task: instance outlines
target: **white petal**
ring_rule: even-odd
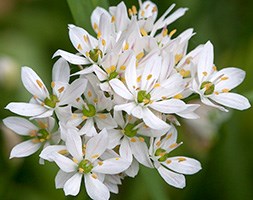
[[[92,171],[93,172],[107,174],[117,174],[122,172],[128,168],[130,166],[131,162],[128,161],[119,157],[115,158],[113,158],[105,160],[102,165],[98,165],[93,168]]]
[[[52,72],[52,80],[55,82],[60,82],[67,83],[69,82],[70,72],[70,68],[67,62],[62,58],[61,58],[57,60],[53,67]]]
[[[176,172],[183,174],[194,174],[201,170],[201,166],[200,162],[194,159],[186,157],[170,157],[172,158],[167,158],[172,162],[163,162],[162,164],[166,166],[168,168]]]
[[[52,116],[54,112],[54,109],[50,109],[45,112],[39,115],[33,116],[30,118],[29,119],[29,120],[41,118],[46,118]]]
[[[48,109],[40,105],[36,104],[25,103],[17,102],[18,103],[13,102],[15,103],[10,103],[6,106],[6,110],[7,109],[16,114],[24,116],[29,116],[27,117],[33,116],[40,115],[46,112]]]
[[[214,107],[220,109],[222,111],[227,112],[229,111],[222,106],[218,106],[220,105],[215,104],[207,98],[205,97],[201,97],[201,99],[202,103],[206,104],[206,105]]]
[[[15,146],[12,150],[10,154],[10,159],[16,157],[26,157],[34,153],[41,147],[41,143],[33,143],[32,140],[28,140],[28,141],[23,142]]]
[[[61,151],[66,150],[66,146],[64,145],[50,145],[43,149],[39,156],[41,156],[39,157],[45,160],[47,160],[51,162],[54,160],[51,158],[54,158],[53,154],[58,152]]]
[[[175,113],[181,117],[188,119],[197,119],[200,117],[195,113],[193,112],[198,108],[199,108],[200,105],[196,104],[197,105],[193,104],[186,104],[186,109],[185,109],[182,111]]]
[[[106,129],[103,129],[100,133],[92,138],[87,142],[86,149],[85,159],[92,161],[96,160],[98,157],[102,155],[107,148],[109,143],[108,139],[108,135]]]
[[[218,103],[227,107],[233,108],[239,110],[243,110],[247,109],[251,106],[248,100],[248,99],[241,95],[234,93],[230,93],[231,92],[227,93],[221,93],[217,95],[214,95],[211,97],[210,98]]]
[[[50,95],[49,94],[46,87],[43,82],[40,78],[31,68],[27,67],[22,67],[21,74],[22,81],[24,85],[24,86],[31,94],[36,96],[42,100],[43,100]]]
[[[170,125],[165,122],[161,119],[159,118],[152,112],[147,108],[144,108],[143,111],[143,120],[146,125],[154,129],[166,129],[170,127]]]
[[[122,128],[124,128],[125,124],[125,122],[123,116],[122,111],[116,111],[114,108],[114,118],[118,125]]]
[[[162,166],[160,166],[157,168],[159,173],[162,177],[168,184],[173,186],[177,188],[184,188],[186,184],[185,181],[185,179],[184,175],[175,173],[169,170],[168,170]]]
[[[75,173],[67,173],[61,170],[59,170],[55,178],[55,183],[56,189],[63,188],[65,183],[66,183],[66,181],[72,177]]]
[[[71,155],[80,162],[83,158],[82,147],[82,143],[81,138],[78,133],[78,132],[73,130],[69,130],[67,136],[66,142],[66,146]]]
[[[127,112],[128,115],[131,115],[132,110],[137,106],[134,102],[130,102],[132,103],[120,104],[122,105],[117,105],[114,107],[115,111],[122,111],[122,110],[126,112]]]
[[[140,106],[136,106],[136,107],[132,109],[131,114],[135,117],[139,119],[142,119],[143,117],[143,108]]]
[[[99,66],[95,65],[94,65],[93,69],[95,73],[100,81],[104,81],[108,79],[107,73],[100,68]]]
[[[104,128],[108,129],[115,128],[117,127],[117,123],[115,121],[112,117],[110,113],[106,113],[108,114],[98,114],[95,119],[96,119],[96,123],[99,129],[102,130]]]
[[[162,113],[170,114],[179,112],[185,110],[186,107],[184,102],[180,100],[176,99],[170,99],[168,100],[162,100],[164,101],[155,102],[151,104],[150,103],[150,107]]]
[[[119,152],[121,157],[129,161],[130,162],[132,162],[133,158],[132,153],[130,146],[129,141],[127,137],[124,137],[122,140],[122,142],[120,146]]]
[[[134,100],[134,97],[133,96],[122,82],[118,79],[111,79],[113,80],[109,81],[110,86],[112,87],[115,93],[117,93],[117,94],[125,99],[130,100]]]
[[[135,137],[135,142],[132,142],[130,139],[130,146],[133,154],[137,161],[142,164],[146,166],[147,167],[148,167],[152,168],[153,166],[149,157],[148,148],[146,143],[144,142],[146,141],[139,141],[137,137]]]
[[[83,127],[81,128],[79,133],[81,134],[79,135],[86,135],[90,137],[97,135],[97,133],[96,129],[94,125],[94,121],[93,118],[88,118],[90,119],[87,119]]]
[[[70,159],[58,153],[53,153],[52,157],[50,158],[60,167],[61,171],[62,169],[63,171],[68,173],[73,172],[77,170],[77,164]]]
[[[8,117],[4,119],[3,118],[3,122],[5,126],[6,126],[13,131],[20,135],[29,135],[32,130],[38,130],[38,126],[37,128],[34,124],[27,120],[23,118],[19,117]]]
[[[66,88],[66,89],[62,96],[61,97],[59,105],[63,105],[68,104],[75,100],[76,100],[76,98],[80,97],[83,92],[85,91],[87,84],[87,80],[85,79],[77,79],[73,82],[72,82],[70,86]]]
[[[88,194],[92,199],[97,200],[108,200],[110,196],[109,190],[108,189],[101,181],[96,178],[95,178],[90,174],[88,174],[84,176],[85,180],[85,184],[86,190]]]
[[[132,177],[133,178],[138,174],[139,168],[139,163],[134,159],[133,158],[132,164],[130,166],[125,172],[127,175],[128,176]]]
[[[69,179],[68,180],[64,185],[64,191],[65,195],[71,195],[75,196],[79,193],[81,184],[82,174],[78,173],[76,173]]]
[[[86,58],[82,57],[78,55],[73,54],[62,50],[58,50],[54,53],[53,58],[59,56],[60,56],[69,62],[69,63],[77,65],[83,65],[90,64],[90,61]]]
[[[109,149],[113,149],[115,147],[119,144],[120,144],[120,140],[123,136],[123,135],[120,130],[113,129],[109,129],[111,130],[108,130],[109,143],[108,147]]]
[[[130,60],[127,66],[126,65],[125,77],[127,86],[129,90],[133,93],[135,89],[133,88],[137,88],[137,83],[136,66],[136,58],[134,54],[130,54],[129,57],[131,58],[129,58]]]
[[[94,24],[97,24],[95,25],[99,26],[99,23],[101,15],[104,14],[109,17],[110,17],[110,15],[107,10],[104,10],[106,9],[100,7],[96,7],[96,9],[92,12],[91,19],[91,23],[94,28]],[[94,29],[94,31],[97,31],[97,29]]]

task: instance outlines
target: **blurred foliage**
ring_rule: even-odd
[[[180,139],[184,141],[184,145],[179,149],[175,151],[175,155],[184,155],[197,158],[201,161],[203,168],[201,172],[192,176],[187,176],[187,187],[181,190],[170,187],[162,179],[155,170],[146,169],[142,168],[137,178],[124,180],[118,195],[112,195],[112,199],[169,200],[200,200],[253,200],[253,155],[253,133],[252,123],[253,111],[250,109],[244,112],[232,111],[223,124],[219,126],[214,122],[209,121],[213,126],[217,126],[212,137],[205,138],[206,129],[199,133],[185,125],[180,128]],[[107,7],[106,0],[69,0],[65,1],[59,0],[0,0],[0,59],[1,119],[13,114],[3,109],[10,101],[29,101],[29,93],[23,88],[20,78],[20,67],[26,65],[32,67],[42,78],[46,84],[50,83],[52,66],[55,60],[50,59],[54,52],[60,48],[71,52],[75,52],[68,38],[67,24],[75,23],[92,31],[89,23],[91,10],[98,5]],[[171,31],[176,27],[179,33],[188,28],[193,27],[197,34],[190,41],[189,50],[210,39],[215,47],[215,62],[219,68],[230,66],[236,66],[248,72],[246,78],[242,85],[235,90],[253,99],[253,11],[253,1],[247,0],[204,0],[187,0],[159,1],[153,1],[158,5],[160,15],[174,2],[180,7],[189,7],[187,14],[168,27]],[[57,166],[47,162],[45,166],[38,164],[38,154],[25,159],[17,159],[7,160],[10,150],[20,139],[14,134],[8,131],[1,125],[0,144],[0,199],[7,200],[20,199],[32,200],[53,199],[88,199],[83,188],[78,197],[65,197],[62,190],[56,190],[54,184],[54,178],[57,172]],[[126,0],[127,7],[138,4],[137,0]],[[109,0],[109,5],[115,5],[121,1],[118,0]],[[79,6],[74,3],[82,2]],[[72,19],[71,10],[74,14]]]

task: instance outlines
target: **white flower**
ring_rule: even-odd
[[[61,107],[69,104],[81,95],[86,88],[87,80],[83,79],[78,79],[73,82],[69,84],[70,69],[66,61],[60,58],[55,64],[53,68],[53,80],[51,86],[53,90],[53,94],[49,94],[47,89],[43,82],[40,78],[31,68],[27,67],[22,67],[21,74],[22,81],[24,86],[33,96],[33,97],[29,103],[11,103],[6,106],[6,108],[15,113],[20,115],[25,116],[36,118],[42,118],[51,116],[55,110],[59,118],[63,119],[67,117],[66,114],[70,113],[70,107]]]
[[[37,125],[36,125],[25,119],[20,117],[8,117],[3,120],[3,122],[9,129],[22,136],[28,136],[30,139],[15,146],[12,150],[10,154],[10,158],[19,157],[25,157],[29,156],[37,151],[41,146],[45,147],[47,146],[51,143],[56,144],[58,143],[60,139],[59,134],[58,132],[53,132],[53,129],[55,125],[55,121],[52,117],[40,119],[36,120]]]
[[[185,178],[183,174],[192,174],[196,173],[201,169],[201,165],[200,164],[197,160],[190,158],[181,156],[171,157],[170,156],[170,152],[182,144],[182,143],[177,144],[177,133],[176,128],[172,126],[170,130],[165,136],[161,138],[151,139],[150,152],[151,159],[153,160],[155,168],[157,169],[159,173],[166,182],[171,185],[178,188],[184,188],[186,183],[185,182]]]
[[[213,46],[211,42],[207,42],[203,48],[202,52],[198,61],[196,78],[193,81],[192,87],[194,91],[200,95],[201,100],[204,104],[218,108],[223,111],[228,111],[222,106],[224,106],[240,110],[244,110],[249,108],[250,106],[248,99],[241,95],[235,93],[229,92],[234,88],[240,84],[245,78],[245,72],[240,69],[231,67],[229,68],[225,68],[219,71],[218,72],[216,68],[213,63]]]
[[[119,157],[110,158],[105,160],[101,160],[102,154],[106,151],[108,144],[108,138],[106,130],[103,130],[97,135],[92,138],[83,146],[82,141],[78,133],[72,132],[67,135],[66,146],[69,153],[68,157],[57,152],[52,153],[51,155],[47,154],[48,160],[56,162],[60,169],[56,177],[56,188],[63,188],[66,195],[76,195],[79,193],[82,177],[84,177],[85,186],[88,194],[91,198],[96,200],[109,199],[110,194],[108,188],[103,184],[103,180],[104,174],[117,174],[125,170],[129,166],[129,162]],[[45,158],[45,154],[42,152],[43,157]]]

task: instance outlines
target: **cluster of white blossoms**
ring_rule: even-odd
[[[10,157],[26,157],[40,150],[40,164],[45,160],[55,163],[60,169],[55,179],[56,188],[63,188],[65,195],[77,195],[80,190],[82,178],[88,195],[93,199],[98,200],[109,199],[111,193],[118,193],[118,186],[126,176],[135,177],[138,173],[140,164],[150,168],[155,168],[166,182],[174,187],[181,188],[185,187],[185,174],[194,174],[202,168],[197,160],[183,156],[171,157],[170,152],[179,147],[182,143],[177,141],[177,133],[176,126],[180,125],[177,118],[198,119],[195,111],[200,105],[187,103],[194,94],[205,104],[227,112],[227,107],[242,110],[250,107],[249,101],[244,97],[230,91],[241,83],[245,76],[245,72],[236,68],[226,68],[218,71],[214,64],[213,57],[213,46],[210,41],[197,47],[187,54],[187,48],[189,40],[194,34],[193,29],[188,29],[175,37],[176,30],[169,30],[168,26],[187,12],[187,8],[180,8],[173,12],[174,4],[157,20],[157,6],[151,1],[139,2],[140,6],[139,10],[134,6],[128,10],[123,2],[115,7],[110,7],[108,11],[99,7],[94,10],[91,17],[91,22],[97,37],[93,36],[83,29],[74,25],[69,25],[69,37],[77,52],[73,54],[59,49],[53,57],[60,57],[54,65],[52,71],[51,93],[46,87],[38,75],[30,67],[22,67],[22,82],[32,97],[28,103],[14,102],[7,105],[6,109],[24,117],[9,117],[3,120],[5,125],[18,134],[28,139],[12,149]],[[77,72],[71,74],[71,68],[81,69]]]

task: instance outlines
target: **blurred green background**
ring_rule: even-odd
[[[193,157],[201,161],[203,170],[192,176],[187,176],[187,187],[182,190],[173,188],[165,183],[155,170],[143,169],[135,179],[129,178],[125,179],[118,195],[111,195],[111,199],[134,200],[244,200],[253,200],[253,130],[252,126],[253,116],[253,111],[250,109],[244,112],[232,111],[226,114],[215,111],[208,112],[204,110],[200,111],[204,120],[190,121],[181,121],[183,125],[179,130],[181,139],[185,144],[175,151],[174,155],[183,155]],[[1,110],[0,115],[2,119],[13,114],[3,108],[11,101],[27,101],[31,97],[23,87],[20,78],[20,68],[25,65],[31,67],[41,76],[45,83],[50,83],[51,77],[51,69],[54,62],[51,57],[58,48],[72,52],[76,52],[68,38],[67,24],[74,23],[68,4],[77,1],[84,2],[81,6],[72,8],[85,17],[76,21],[79,26],[90,28],[89,17],[92,7],[98,2],[102,5],[106,5],[106,1],[84,0],[31,0],[0,0],[0,104]],[[190,41],[189,50],[202,43],[211,40],[215,47],[215,62],[218,68],[233,66],[239,67],[247,72],[246,80],[235,90],[253,100],[253,1],[247,0],[189,0],[159,1],[155,1],[158,6],[160,15],[173,3],[177,3],[177,7],[188,7],[189,11],[175,23],[169,26],[170,31],[176,27],[179,33],[192,26],[197,34]],[[20,142],[20,138],[7,130],[0,121],[0,200],[37,200],[88,199],[83,188],[78,198],[65,197],[62,190],[55,190],[54,179],[58,169],[52,164],[47,162],[45,166],[38,164],[38,154],[25,159],[8,159],[10,150],[16,143]],[[128,7],[138,4],[137,0],[124,1]],[[115,0],[110,0],[109,5],[115,5],[121,1]]]

